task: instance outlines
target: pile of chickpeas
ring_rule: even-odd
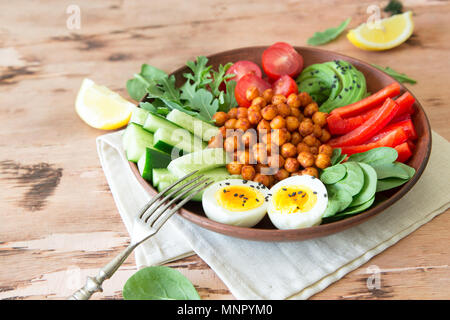
[[[323,169],[331,165],[332,147],[325,143],[332,137],[325,127],[327,114],[319,111],[317,103],[313,101],[309,93],[303,92],[298,94],[292,93],[288,97],[278,94],[274,94],[272,89],[268,89],[260,93],[256,87],[250,87],[246,92],[246,99],[252,103],[249,108],[243,107],[233,108],[227,112],[217,112],[213,117],[215,123],[220,129],[220,133],[209,141],[208,146],[212,148],[224,148],[233,161],[227,164],[227,169],[230,174],[241,174],[243,179],[262,183],[268,187],[290,176],[307,174],[317,177],[319,176],[318,168]]]

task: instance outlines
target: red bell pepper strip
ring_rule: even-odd
[[[345,134],[351,131],[359,126],[376,113],[382,106],[377,107],[372,109],[364,112],[356,116],[351,117],[347,118],[342,118],[339,114],[335,113],[336,114],[331,113],[327,118],[328,128],[332,135],[340,135]],[[408,92],[406,92],[395,100],[399,105],[400,107],[395,118],[399,121],[403,118],[399,118],[405,114],[412,114],[414,111],[413,105],[415,101],[414,97]]]
[[[391,123],[370,139],[364,143],[369,143],[374,142],[380,139],[385,136],[392,131],[398,128],[402,128],[404,130],[408,137],[408,139],[413,140],[417,139],[417,134],[415,128],[411,119],[410,118],[405,120],[396,122],[395,123]]]
[[[398,145],[394,147],[397,151],[398,152],[398,156],[396,161],[405,163],[412,155],[413,153],[409,139],[408,141]]]
[[[353,154],[358,153],[364,152],[375,148],[382,147],[394,147],[407,141],[407,135],[402,128],[397,128],[382,138],[376,141],[371,143],[351,146],[345,146],[341,147],[342,154],[346,154],[349,156]]]
[[[352,104],[334,109],[330,114],[338,114],[343,118],[357,115],[367,110],[369,110],[383,103],[387,98],[391,98],[397,96],[400,92],[400,86],[396,81],[381,90],[370,96],[366,98]]]
[[[387,98],[385,102],[381,108],[370,118],[361,125],[355,129],[346,134],[330,140],[329,145],[333,147],[338,147],[354,145],[358,145],[363,143],[368,140],[384,128],[392,119],[396,114],[399,108],[398,104],[394,100]]]

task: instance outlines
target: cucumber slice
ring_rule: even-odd
[[[160,192],[171,184],[178,180],[178,177],[172,174],[169,170],[165,169],[153,169],[153,184],[157,189]],[[200,173],[206,178],[209,178],[215,182],[216,182],[228,179],[239,179],[243,178],[239,175],[231,175],[225,167],[221,167],[210,170]],[[202,199],[203,191],[198,194],[192,198],[192,201],[201,201]],[[186,181],[193,179],[199,174],[197,173],[187,179]],[[157,183],[157,186],[154,185]]]
[[[137,107],[133,109],[130,120],[131,123],[139,124],[139,125],[143,126],[149,113],[147,110]]]
[[[146,152],[142,155],[138,162],[138,168],[141,175],[144,179],[151,181],[152,179],[152,174],[153,168],[166,168],[169,163],[170,163],[171,159],[168,154],[153,148],[146,148]]]
[[[123,146],[126,152],[127,160],[134,162],[138,162],[142,155],[144,154],[147,147],[152,147],[154,139],[153,134],[149,132],[144,129],[139,125],[134,123],[130,123],[125,130],[123,137]]]
[[[200,139],[194,136],[188,131],[180,128],[176,130],[172,130],[164,127],[158,129],[154,134],[154,140],[153,147],[169,154],[174,158],[177,158],[180,154],[185,154],[204,149],[207,144]]]
[[[173,123],[160,116],[153,114],[149,112],[146,119],[144,125],[143,123],[143,128],[153,133],[154,133],[160,128],[165,128],[171,131],[175,130],[180,129],[180,127]]]
[[[226,166],[227,162],[227,153],[221,148],[207,148],[200,151],[194,152],[172,160],[168,166],[168,170],[172,173],[177,177],[180,178],[193,171],[197,170],[200,172],[206,171],[214,168]]]
[[[219,129],[215,126],[194,117],[176,109],[173,109],[166,117],[166,119],[176,124],[181,127],[186,129],[193,134],[199,137],[205,141],[209,141],[211,138],[219,133]]]

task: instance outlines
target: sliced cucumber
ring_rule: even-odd
[[[171,184],[178,180],[178,177],[172,174],[169,170],[165,169],[154,169],[153,172],[153,184],[157,189],[160,193],[162,191]],[[221,167],[210,170],[200,173],[206,178],[210,178],[214,182],[230,179],[238,179],[242,177],[239,175],[231,175],[225,167]],[[191,199],[194,201],[201,201],[202,199],[203,191],[196,195]],[[188,181],[199,175],[195,173],[193,176],[189,177]],[[156,179],[157,181],[157,185],[155,185]]]
[[[154,139],[153,134],[149,132],[144,129],[139,125],[134,123],[130,123],[125,130],[123,137],[123,146],[126,152],[127,158],[130,161],[134,162],[138,162],[142,155],[144,154],[147,147],[152,147]]]
[[[139,160],[137,165],[142,177],[147,180],[152,181],[152,174],[153,168],[167,168],[167,165],[170,163],[171,159],[168,154],[153,148],[146,148],[146,150]]]
[[[194,117],[176,109],[173,109],[166,117],[166,119],[176,124],[181,127],[186,129],[193,134],[199,137],[205,141],[209,141],[211,138],[219,133],[219,129],[215,126]]]
[[[160,116],[148,112],[148,114],[144,124],[143,125],[144,129],[145,129],[153,133],[157,131],[160,128],[165,128],[169,130],[175,130],[180,129],[180,127],[173,123]]]
[[[173,173],[176,177],[180,178],[193,171],[197,170],[201,172],[216,168],[225,166],[227,163],[227,155],[225,151],[221,148],[207,148],[200,151],[197,151],[172,160],[168,166],[168,170]]]
[[[170,154],[173,158],[177,158],[180,154],[186,154],[204,149],[207,144],[200,139],[194,136],[188,131],[180,128],[176,130],[172,130],[164,127],[158,129],[154,134],[154,141],[153,146],[157,149]]]
[[[130,120],[131,123],[139,124],[139,125],[143,126],[146,120],[149,113],[147,110],[137,107],[133,109],[132,114]]]

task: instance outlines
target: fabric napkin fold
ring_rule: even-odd
[[[368,261],[373,257],[406,236],[450,207],[450,143],[433,131],[433,148],[427,168],[415,186],[400,200],[388,209],[360,225],[330,236],[297,242],[264,242],[244,240],[223,235],[202,228],[177,215],[173,216],[156,235],[136,249],[135,254],[137,267],[164,264],[196,253],[213,269],[237,299],[306,299],[325,288]],[[150,198],[134,176],[125,157],[121,139],[123,130],[97,137],[97,148],[101,163],[119,212],[129,233],[132,229],[133,217]],[[440,241],[437,234],[436,241]]]

